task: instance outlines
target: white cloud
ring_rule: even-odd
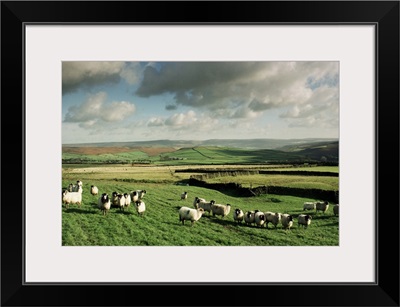
[[[64,118],[64,122],[69,123],[79,123],[82,127],[89,128],[95,128],[99,125],[107,123],[117,123],[122,121],[134,113],[136,108],[134,104],[126,101],[114,101],[111,103],[107,103],[107,94],[104,92],[100,92],[96,94],[88,96],[86,100],[79,105],[75,105],[70,107]]]

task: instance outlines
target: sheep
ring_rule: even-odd
[[[90,192],[93,196],[98,195],[98,188],[96,186],[92,185],[91,184],[91,188]]]
[[[101,211],[102,210],[103,215],[106,215],[109,210],[110,210],[111,206],[111,201],[107,193],[103,193],[99,199],[98,200],[98,207]]]
[[[70,192],[74,192],[74,186],[71,182],[68,187],[68,191]]]
[[[318,202],[316,202],[316,209],[315,207],[316,213],[321,210],[325,215],[325,213],[328,209],[329,208],[329,204],[328,201],[323,201],[325,202],[320,201]]]
[[[115,207],[119,208],[120,206],[120,199],[119,195],[122,195],[120,194],[115,191],[112,193],[111,202],[111,207]]]
[[[141,200],[137,200],[135,203],[136,210],[138,214],[138,215],[142,216],[144,213],[146,209],[145,203]]]
[[[215,204],[215,203],[211,205],[211,208],[213,216],[222,216],[222,219],[230,213],[231,205],[229,204],[224,205],[220,204]]]
[[[207,202],[204,198],[200,198],[196,196],[194,199],[193,205],[196,210],[198,207],[198,201],[201,202]]]
[[[69,192],[68,190],[64,190],[62,194],[62,201],[64,205],[65,203],[66,208],[69,208],[69,205],[72,204],[77,204],[80,208],[82,204],[82,188],[81,188],[76,192]]]
[[[136,202],[138,200],[142,199],[146,193],[146,190],[133,190],[129,192],[131,199],[132,202]]]
[[[316,208],[316,202],[304,202],[303,207],[303,211],[310,210],[315,210]]]
[[[211,214],[212,210],[212,206],[216,203],[214,202],[216,201],[212,200],[209,202],[204,202],[200,200],[202,199],[198,199],[197,203],[197,207],[196,209],[200,208],[204,209],[205,212],[208,212],[208,214]]]
[[[339,214],[339,204],[337,204],[333,206],[333,214],[336,216],[340,215]]]
[[[259,210],[256,210],[252,211],[247,211],[244,216],[244,220],[247,225],[252,225],[250,224],[254,223],[254,219],[255,213],[259,212]]]
[[[182,193],[180,197],[182,201],[183,200],[186,200],[188,195],[188,194],[186,191]]]
[[[277,227],[277,226],[281,220],[281,213],[276,212],[276,213],[268,211],[266,212],[264,212],[266,220],[265,222],[266,226],[266,228],[268,228],[268,224],[271,223],[275,226],[275,230]]]
[[[184,225],[184,221],[186,220],[190,220],[191,222],[191,226],[193,226],[195,222],[199,220],[202,216],[204,212],[205,212],[203,208],[194,209],[187,207],[184,206],[179,209],[179,221],[183,223],[181,224]]]
[[[260,227],[263,226],[266,221],[266,217],[264,213],[264,212],[259,211],[254,214],[254,223],[257,224],[255,225]]]
[[[124,208],[128,208],[130,205],[131,201],[131,197],[129,193],[124,193],[123,196],[125,202],[124,203]]]
[[[233,211],[233,220],[240,224],[244,219],[244,212],[240,209],[238,208]]]
[[[292,215],[288,214],[282,214],[281,217],[281,223],[283,228],[291,230],[290,229],[293,225],[293,219]]]
[[[311,215],[305,214],[300,214],[298,217],[298,222],[299,228],[301,224],[304,227],[302,228],[307,228],[311,223],[311,219],[312,219]]]

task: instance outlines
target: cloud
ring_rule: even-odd
[[[134,62],[128,63],[116,61],[112,62],[98,61],[66,61],[62,63],[62,91],[63,95],[73,92],[81,88],[91,88],[97,85],[117,83],[122,80],[124,80],[131,85],[138,83],[140,80],[140,76],[141,70],[139,62]]]
[[[136,108],[134,104],[126,101],[114,101],[110,103],[107,103],[107,96],[105,92],[100,92],[96,94],[88,96],[85,101],[78,105],[71,106],[65,116],[63,122],[70,123],[79,123],[82,128],[93,128],[102,124],[123,122],[121,121],[130,116],[135,112]]]
[[[312,103],[314,95],[319,94],[316,90],[320,87],[337,88],[339,68],[338,62],[168,62],[161,65],[147,66],[143,72],[143,79],[136,92],[140,97],[148,97],[160,95],[167,93],[173,96],[174,104],[170,104],[167,109],[177,106],[187,106],[200,109],[229,117],[253,118],[258,113],[263,113],[275,109],[299,106]]]

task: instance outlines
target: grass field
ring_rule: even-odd
[[[180,184],[189,178],[190,173],[174,173],[175,169],[189,166],[138,166],[116,165],[111,166],[77,165],[63,165],[62,180],[63,189],[79,180],[83,180],[83,206],[71,205],[68,210],[62,205],[62,245],[80,246],[302,246],[306,245],[317,246],[339,246],[339,217],[333,216],[332,207],[325,213],[306,212],[313,216],[311,224],[306,230],[298,227],[296,219],[293,227],[289,232],[280,228],[275,229],[269,224],[269,229],[237,224],[233,221],[233,209],[240,208],[244,211],[252,210],[271,211],[292,214],[295,218],[302,212],[303,201],[314,201],[310,199],[281,195],[264,195],[256,197],[235,197],[230,194],[208,189]],[[89,193],[91,184],[98,186],[99,192],[111,195],[114,190],[121,193],[144,188],[147,192],[143,200],[146,204],[145,216],[138,216],[132,204],[125,213],[113,207],[105,217],[96,206],[98,197]],[[178,209],[182,206],[193,207],[193,200],[195,196],[225,204],[231,204],[231,212],[224,218],[209,216],[207,212],[192,227],[188,221],[183,225],[179,222]],[[245,183],[246,179],[254,185],[261,183],[264,177],[271,182],[278,180],[284,185],[297,184],[315,186],[323,177],[307,176],[307,184],[298,177],[278,175],[261,177],[257,176],[234,177],[234,182]],[[337,188],[337,176],[322,182],[332,189]],[[180,194],[184,191],[188,192],[188,200],[180,200]],[[338,171],[337,167],[333,167],[324,171]],[[219,177],[217,178],[232,181],[232,178]],[[322,171],[316,167],[315,171]]]

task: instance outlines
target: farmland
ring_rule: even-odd
[[[256,174],[229,176],[222,175],[207,179],[207,183],[228,183],[233,182],[247,189],[258,186],[278,186],[305,189],[317,189],[338,192],[339,176],[316,176],[321,172],[339,173],[338,166],[320,165],[309,163],[293,165],[290,161],[298,161],[297,151],[295,154],[265,150],[247,150],[236,148],[221,148],[207,147],[178,149],[171,147],[144,149],[110,149],[92,148],[69,150],[63,150],[63,162],[73,158],[81,163],[63,163],[62,176],[62,189],[81,179],[83,183],[83,202],[82,206],[72,205],[67,209],[62,205],[62,244],[68,246],[305,246],[339,246],[339,217],[333,215],[332,205],[326,213],[306,212],[312,216],[311,225],[305,230],[297,224],[297,216],[303,212],[303,202],[318,199],[291,195],[263,194],[251,197],[238,195],[235,190],[217,190],[189,184],[191,176],[199,175],[199,169],[215,172],[222,170],[254,170]],[[90,194],[90,185],[96,185],[99,189],[99,194],[116,192],[123,193],[135,190],[147,190],[143,200],[146,205],[146,213],[142,216],[137,215],[133,203],[124,212],[114,207],[104,217],[96,206],[98,197]],[[243,224],[236,224],[233,220],[233,211],[236,207],[245,211],[254,210],[279,212],[292,214],[295,220],[292,230],[283,230],[279,224],[276,230],[270,223],[269,228]],[[183,225],[179,222],[178,209],[182,206],[192,207],[195,195],[222,204],[231,204],[231,212],[225,218],[217,217],[204,213],[201,219],[192,226],[187,222]],[[285,175],[284,171],[301,171],[306,169],[309,175]],[[259,174],[257,170],[281,170],[282,174]],[[151,163],[132,163],[133,158],[151,161]],[[181,200],[180,194],[186,190],[189,199]],[[160,159],[160,155],[170,157],[175,159]],[[120,161],[110,164],[105,161]],[[275,163],[265,163],[266,159]]]

